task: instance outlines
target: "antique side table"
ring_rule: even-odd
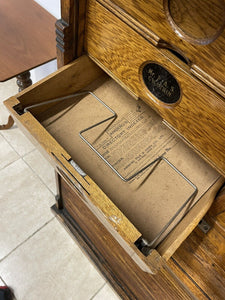
[[[0,62],[1,66],[0,71],[0,83],[16,76],[17,78],[17,84],[20,91],[32,84],[29,70],[48,62],[52,60],[56,57],[55,42],[55,29],[54,24],[56,19],[34,1],[24,0],[17,1],[15,0],[7,0],[9,1],[0,0],[0,52]],[[10,128],[14,122],[10,115],[6,125],[0,125],[0,130]]]

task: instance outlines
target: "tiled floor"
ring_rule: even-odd
[[[86,300],[90,299],[97,300],[114,300],[119,299],[104,279],[81,251],[79,247],[55,218],[49,209],[53,203],[56,189],[53,169],[23,134],[15,124],[10,130],[0,132],[0,250],[0,285],[5,284],[13,288],[17,300],[35,299],[46,300]],[[0,84],[0,124],[6,123],[8,114],[2,103],[3,100],[17,93],[16,81],[13,79]]]

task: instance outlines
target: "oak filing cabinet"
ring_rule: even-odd
[[[225,292],[225,209],[223,188],[225,171],[225,77],[224,73],[225,57],[225,3],[221,0],[210,1],[196,0],[190,2],[171,0],[152,1],[94,0],[84,1],[62,0],[62,19],[56,22],[58,71],[6,101],[5,104],[18,124],[53,165],[57,173],[58,193],[53,210],[102,272],[123,299],[191,299],[195,297],[201,299],[222,299]],[[208,233],[203,233],[197,226],[200,221],[204,228],[212,226]]]

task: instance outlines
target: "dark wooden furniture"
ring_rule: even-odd
[[[20,91],[32,84],[29,70],[52,60],[56,57],[54,28],[55,18],[51,15],[34,1],[23,0],[19,1],[11,0],[7,1],[1,0],[0,5],[0,57],[1,68],[0,69],[0,83],[16,76],[17,78],[17,84]],[[7,125],[1,125],[0,129],[9,129],[13,124],[13,120],[11,116],[10,117]]]
[[[60,69],[42,81],[6,101],[6,105],[24,131],[36,144],[56,169],[58,186],[57,204],[52,208],[60,220],[73,235],[123,299],[223,299],[225,283],[225,201],[223,185],[225,170],[224,142],[225,138],[224,65],[225,60],[224,9],[224,1],[194,1],[189,4],[185,1],[123,1],[95,0],[83,1],[63,0],[62,5],[62,19],[56,23],[58,62]],[[79,132],[101,115],[92,102],[91,95],[84,95],[68,100],[39,105],[43,102],[89,89],[93,91],[111,107],[119,107],[117,119],[113,125],[97,132],[97,139],[92,132],[89,136],[100,150],[104,130],[111,138],[105,140],[105,155],[111,154],[110,145],[119,152],[120,148],[114,144],[123,134],[119,128],[128,130],[134,128],[128,146],[122,148],[124,156],[142,136],[146,137],[141,143],[134,161],[138,169],[147,150],[156,151],[154,145],[168,137],[170,146],[164,148],[164,155],[185,173],[198,186],[197,202],[189,207],[188,211],[154,249],[149,249],[145,238],[148,233],[140,218],[145,211],[140,212],[142,207],[148,207],[149,219],[154,219],[153,210],[159,215],[155,224],[162,221],[170,206],[163,205],[157,210],[153,201],[150,206],[143,206],[146,199],[136,192],[137,187],[122,182],[79,137]],[[181,185],[176,180],[172,189],[167,189],[162,198],[156,201],[159,205],[173,196],[168,192],[176,190],[174,203],[182,200],[178,193],[186,189],[184,181]],[[207,233],[202,233],[197,226],[203,217],[212,229]],[[153,126],[145,128],[140,135],[139,126],[142,119]],[[146,225],[151,234],[154,230],[147,217]],[[154,132],[151,140],[147,134],[149,128]],[[157,197],[153,186],[150,196]],[[159,174],[157,180],[162,183],[164,177]],[[216,9],[207,10],[213,2]],[[167,173],[168,184],[172,173]],[[154,167],[149,177],[156,173]],[[36,103],[34,108],[24,109]],[[128,121],[132,125],[124,129]],[[128,109],[121,115],[125,105]],[[120,158],[115,162],[120,166]],[[176,185],[181,186],[177,192]],[[187,19],[186,11],[190,12]],[[155,109],[156,113],[147,107]],[[158,129],[159,135],[154,134]]]

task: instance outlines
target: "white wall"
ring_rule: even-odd
[[[35,0],[35,2],[36,2],[44,8],[56,18],[59,19],[61,15],[60,8],[60,0]]]
[[[32,70],[31,71],[31,78],[33,82],[34,83],[45,77],[56,70],[57,68],[57,64],[56,60],[54,60],[50,62],[43,65]],[[61,17],[60,4],[60,0],[35,0],[35,1],[50,13],[57,19],[60,19]]]

